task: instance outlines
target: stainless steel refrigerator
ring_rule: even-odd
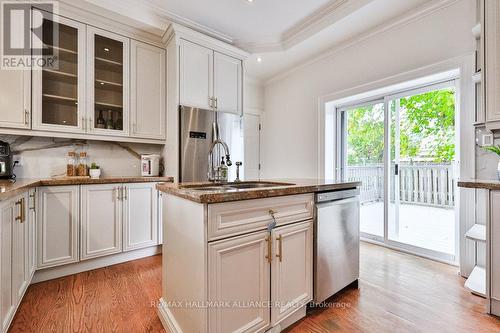
[[[180,131],[180,151],[180,182],[193,182],[208,181],[209,148],[217,134],[229,147],[230,153],[233,166],[229,168],[229,181],[234,180],[236,173],[234,163],[238,161],[243,161],[244,151],[243,125],[241,116],[222,112],[216,112],[209,110],[181,106],[179,107]],[[220,163],[221,159],[224,155],[220,147],[216,147],[213,160],[216,164]],[[243,172],[243,168],[240,169],[240,179],[244,177]]]

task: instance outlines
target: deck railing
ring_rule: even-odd
[[[403,163],[399,165],[399,177],[395,178],[391,176],[391,201],[395,201],[395,189],[398,185],[399,195],[399,199],[401,203],[414,204],[439,207],[454,207],[455,203],[455,191],[456,185],[453,173],[453,167],[451,163],[444,164],[426,163]],[[347,167],[347,176],[348,180],[357,180],[362,181],[361,194],[361,202],[364,203],[374,202],[383,200],[384,179],[383,168],[383,164],[372,164],[374,165],[354,166]],[[391,168],[391,175],[394,175],[394,164]]]

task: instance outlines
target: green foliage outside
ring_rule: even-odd
[[[423,161],[439,163],[451,162],[455,156],[455,90],[450,88],[408,97],[400,99],[400,157],[402,161]],[[348,111],[348,165],[362,165],[383,163],[384,133],[384,110],[382,104],[372,106],[360,107]],[[391,101],[391,157],[395,157],[395,129],[393,125],[395,121],[395,103]]]

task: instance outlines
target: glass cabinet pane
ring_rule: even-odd
[[[43,124],[69,126],[78,127],[78,29],[70,26],[44,19],[42,27],[43,31],[43,43],[47,48],[46,53],[51,49],[55,49],[58,53],[58,58],[57,66],[49,68],[44,68],[42,74],[42,115],[41,120]],[[54,40],[54,36],[58,36],[58,40]],[[58,33],[52,33],[56,28]]]
[[[124,61],[123,56],[124,46],[122,42],[98,35],[94,35],[94,48],[95,52],[94,65],[94,84],[95,90],[94,99],[94,122],[93,127],[97,129],[104,129],[114,131],[123,131],[124,127],[123,87],[124,83],[123,77],[124,65]]]

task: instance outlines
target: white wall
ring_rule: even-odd
[[[261,177],[266,178],[319,178],[318,171],[318,100],[323,96],[413,70],[459,56],[473,53],[474,47],[470,29],[475,25],[475,0],[459,0],[451,5],[402,26],[397,26],[345,48],[328,52],[325,56],[314,62],[299,68],[280,78],[269,82],[265,88],[265,104],[264,108],[261,152],[262,166]]]

